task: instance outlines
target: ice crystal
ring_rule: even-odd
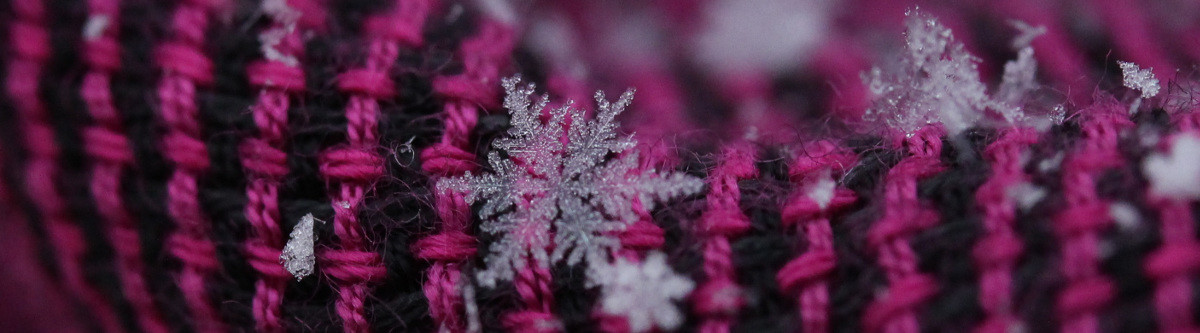
[[[1036,80],[1037,74],[1037,63],[1034,57],[1034,50],[1031,45],[1032,40],[1046,32],[1046,28],[1042,26],[1032,26],[1021,21],[1012,21],[1012,25],[1021,33],[1013,41],[1013,46],[1018,52],[1017,59],[1009,61],[1005,64],[1001,83],[993,97],[995,104],[991,106],[1009,123],[1018,123],[1027,119],[1021,106],[1028,95],[1040,87]]]
[[[656,327],[665,330],[677,329],[684,319],[674,302],[685,298],[694,288],[694,282],[677,274],[666,264],[666,256],[660,252],[651,252],[640,265],[621,258],[606,271],[612,279],[602,286],[601,308],[605,313],[625,317],[628,321],[630,329],[634,332],[646,332]]]
[[[309,275],[314,271],[315,263],[315,253],[314,248],[317,237],[314,230],[315,225],[314,221],[319,221],[310,213],[302,217],[294,228],[280,256],[280,261],[288,272],[300,280]]]
[[[600,91],[595,96],[598,106],[595,119],[585,119],[583,110],[568,103],[544,113],[548,101],[545,95],[533,102],[530,97],[534,91],[534,85],[519,85],[520,77],[503,79],[506,96],[504,105],[511,115],[511,126],[506,136],[495,141],[487,157],[491,172],[443,179],[436,185],[440,191],[461,192],[469,203],[483,202],[478,214],[484,231],[501,237],[491,245],[486,260],[487,268],[477,274],[482,285],[491,286],[498,280],[510,280],[515,271],[528,265],[527,258],[542,266],[562,262],[573,265],[585,260],[593,264],[606,261],[611,252],[619,249],[620,243],[614,235],[638,218],[631,205],[637,199],[648,210],[656,202],[699,192],[703,187],[702,180],[679,173],[662,173],[651,170],[640,170],[633,137],[618,135],[616,118],[633,99],[633,90],[626,91],[616,102],[608,102]]]
[[[1160,88],[1158,79],[1155,78],[1151,68],[1141,69],[1138,65],[1131,62],[1117,61],[1123,73],[1123,84],[1127,87],[1141,92],[1141,98],[1148,98],[1156,96],[1159,92]]]
[[[994,111],[1009,122],[1019,121],[1024,116],[1016,103],[1026,92],[1036,87],[1034,83],[1036,65],[1032,59],[1033,51],[1026,45],[1019,52],[1019,59],[1006,65],[1003,85],[997,99],[988,95],[987,88],[980,78],[977,67],[979,59],[967,51],[962,43],[955,40],[951,30],[939,23],[936,19],[913,10],[907,13],[906,45],[904,55],[896,65],[885,70],[877,67],[862,75],[864,81],[876,97],[876,103],[864,114],[867,121],[879,120],[890,126],[909,133],[927,124],[942,123],[950,133],[958,133],[982,120],[986,110]],[[1030,40],[1037,35],[1026,32],[1018,40]]]

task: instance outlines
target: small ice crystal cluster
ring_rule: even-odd
[[[280,256],[280,260],[287,271],[300,280],[309,275],[314,271],[315,263],[315,251],[314,249],[317,238],[315,234],[315,221],[319,221],[310,213],[302,217],[289,236],[289,239],[284,248]]]
[[[646,332],[656,327],[665,330],[677,329],[682,323],[684,318],[673,302],[685,299],[694,287],[693,281],[677,274],[667,265],[666,256],[660,252],[651,252],[640,265],[621,258],[613,265],[605,269],[611,280],[602,287],[601,310],[607,314],[621,316],[627,319],[631,332]]]
[[[963,44],[955,40],[950,29],[942,25],[934,18],[911,10],[906,15],[906,52],[897,64],[886,71],[877,67],[863,74],[863,79],[876,98],[875,104],[864,114],[864,121],[881,121],[894,128],[910,133],[928,124],[942,123],[950,133],[957,133],[979,122],[985,116],[985,110],[991,110],[1010,123],[1025,118],[1022,109],[1018,105],[1027,92],[1037,87],[1035,81],[1036,63],[1033,59],[1033,50],[1027,44],[1041,30],[1032,28],[1026,29],[1014,44],[1020,47],[1018,59],[1006,64],[1003,82],[995,97],[988,95],[987,88],[980,78],[977,67],[979,59],[965,50]]]
[[[639,169],[635,140],[630,136],[618,136],[615,118],[632,102],[633,90],[626,91],[617,101],[609,103],[600,91],[595,96],[598,106],[595,119],[585,119],[583,110],[568,104],[543,112],[549,102],[544,94],[538,101],[531,101],[534,85],[521,85],[519,76],[502,80],[506,95],[504,106],[511,114],[511,126],[506,136],[495,141],[487,157],[491,172],[443,179],[437,183],[438,190],[463,193],[468,203],[483,202],[479,214],[481,230],[500,237],[491,246],[485,260],[488,267],[476,275],[483,286],[494,286],[497,280],[511,280],[516,271],[529,265],[527,258],[533,258],[534,264],[544,267],[561,262],[573,265],[585,260],[591,265],[609,262],[612,253],[621,247],[616,234],[638,219],[632,205],[636,200],[649,210],[654,203],[700,192],[704,185],[700,179],[683,174]]]
[[[1152,68],[1142,69],[1137,65],[1131,62],[1117,61],[1123,73],[1123,86],[1139,91],[1142,98],[1150,98],[1155,96],[1160,92],[1159,80],[1153,75]]]

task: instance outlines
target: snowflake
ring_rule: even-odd
[[[1156,96],[1159,92],[1160,88],[1158,79],[1155,78],[1151,68],[1141,69],[1138,65],[1131,62],[1117,61],[1123,73],[1123,84],[1127,87],[1141,92],[1141,98],[1148,98]]]
[[[314,229],[315,225],[314,221],[321,221],[309,213],[302,217],[289,235],[289,239],[284,248],[280,256],[280,261],[287,271],[300,280],[309,275],[313,272],[315,265],[315,255],[314,246],[317,239]]]
[[[694,282],[675,273],[666,263],[666,257],[663,253],[655,251],[648,254],[644,262],[640,264],[630,262],[622,258],[614,265],[607,268],[607,272],[613,279],[602,287],[601,309],[606,313],[625,317],[628,321],[631,330],[635,332],[644,332],[656,327],[666,330],[675,329],[684,321],[674,302],[684,298],[693,290]]]
[[[877,68],[863,74],[863,80],[877,97],[874,106],[867,110],[864,119],[869,121],[880,120],[891,126],[909,133],[927,124],[942,123],[950,133],[957,133],[977,123],[988,109],[999,112],[1002,117],[1011,122],[1023,118],[1019,107],[1009,105],[1009,100],[1019,100],[1030,87],[1037,66],[1033,62],[1031,48],[1023,48],[1017,61],[1006,65],[1003,103],[988,95],[986,86],[980,79],[977,68],[978,58],[966,51],[963,44],[955,40],[950,29],[940,24],[936,19],[913,10],[906,13],[906,52],[898,64],[887,71]],[[1019,40],[1031,40],[1034,32],[1024,32]]]
[[[639,170],[636,143],[632,136],[619,136],[614,118],[632,102],[633,90],[626,91],[617,101],[609,103],[599,91],[595,96],[598,106],[595,119],[584,119],[584,110],[573,107],[571,103],[552,109],[543,117],[548,101],[545,95],[536,101],[531,101],[534,85],[519,86],[520,76],[502,80],[507,94],[503,105],[510,111],[512,125],[506,136],[495,141],[487,157],[490,173],[442,179],[436,184],[440,191],[461,192],[469,203],[483,202],[479,214],[484,232],[500,236],[490,247],[486,262],[487,268],[477,274],[481,284],[493,287],[496,280],[511,280],[515,271],[526,266],[528,256],[541,266],[562,262],[573,265],[585,259],[591,264],[606,262],[609,254],[619,249],[621,242],[613,235],[638,219],[631,204],[638,199],[648,210],[657,201],[698,193],[703,187],[702,180],[679,173],[660,173],[653,170]],[[553,245],[552,254],[545,250]]]

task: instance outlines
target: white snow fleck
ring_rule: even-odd
[[[1017,207],[1024,211],[1027,211],[1039,202],[1046,196],[1047,192],[1045,189],[1027,182],[1020,182],[1009,186],[1006,190],[1006,194],[1009,200],[1011,200],[1017,204]]]
[[[707,3],[705,10],[707,23],[694,42],[694,49],[699,62],[725,72],[760,71],[777,71],[797,66],[819,47],[826,37],[830,19],[831,2],[826,0],[717,0]]]
[[[519,76],[503,80],[506,96],[504,104],[511,114],[511,127],[505,136],[492,143],[494,150],[488,153],[489,172],[442,179],[437,184],[438,190],[464,193],[468,203],[484,202],[479,211],[482,231],[501,237],[491,245],[485,260],[488,267],[477,274],[481,285],[494,286],[497,280],[510,280],[515,272],[529,264],[526,258],[532,258],[539,267],[561,262],[573,265],[585,260],[591,265],[607,262],[610,254],[620,249],[620,241],[613,235],[638,219],[631,205],[638,199],[646,209],[653,209],[653,203],[699,192],[704,186],[702,180],[680,173],[660,173],[653,170],[638,170],[639,160],[633,137],[618,135],[616,117],[633,99],[633,90],[626,91],[615,103],[605,100],[603,93],[596,93],[597,108],[595,119],[585,119],[583,110],[567,104],[543,113],[548,103],[546,95],[532,102],[533,85],[521,86]]]
[[[110,18],[106,15],[91,15],[87,20],[83,28],[83,36],[85,40],[94,40],[102,36],[110,24]]]
[[[602,286],[601,308],[605,313],[626,317],[632,332],[646,332],[656,327],[665,330],[677,329],[684,319],[674,302],[685,298],[694,289],[694,283],[685,277],[679,275],[666,264],[666,257],[663,253],[655,251],[648,254],[644,262],[639,265],[622,258],[614,265],[607,269],[612,279]]]
[[[302,13],[288,5],[286,0],[264,0],[261,5],[262,11],[276,22],[285,25],[293,24],[301,17]]]
[[[299,61],[294,55],[283,52],[278,49],[287,37],[295,31],[297,20],[301,17],[302,13],[288,5],[285,0],[265,0],[261,6],[263,12],[273,20],[274,24],[269,28],[259,34],[259,40],[261,44],[260,49],[266,59],[274,61],[278,61],[293,67],[298,66]]]
[[[1125,230],[1134,230],[1139,228],[1141,220],[1140,215],[1134,206],[1126,202],[1115,202],[1109,206],[1109,215],[1120,229]]]
[[[1167,154],[1157,153],[1148,156],[1143,162],[1143,171],[1150,182],[1151,190],[1157,194],[1179,199],[1200,199],[1200,139],[1194,134],[1184,134],[1177,137],[1171,145],[1170,150]]]
[[[804,186],[804,192],[806,196],[818,204],[821,209],[825,209],[833,199],[835,193],[836,183],[831,174],[833,172],[827,168],[810,179]]]
[[[513,25],[517,23],[518,19],[518,14],[512,3],[508,0],[478,0],[477,2],[481,11],[493,19],[498,21],[507,25]]]
[[[316,219],[310,213],[303,216],[290,234],[289,239],[284,248],[280,256],[280,261],[287,270],[299,280],[309,275],[314,271],[315,263],[315,252],[314,248],[317,237],[314,231],[314,221],[323,221]]]
[[[1151,68],[1142,69],[1137,65],[1131,62],[1117,61],[1123,73],[1123,84],[1127,87],[1141,92],[1141,98],[1148,98],[1156,96],[1159,92],[1160,88],[1158,79],[1155,78]]]

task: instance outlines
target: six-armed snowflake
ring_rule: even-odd
[[[683,321],[683,317],[674,302],[685,298],[694,288],[694,282],[674,272],[667,263],[665,254],[656,251],[648,254],[644,262],[640,264],[621,259],[614,265],[605,269],[612,280],[602,288],[601,308],[605,313],[626,317],[632,332],[644,332],[656,327],[667,330],[676,329]]]
[[[633,90],[626,91],[616,102],[608,102],[600,91],[596,93],[597,109],[594,119],[585,119],[584,111],[568,103],[545,112],[548,101],[545,95],[535,101],[530,98],[534,91],[534,85],[519,85],[520,77],[503,80],[506,97],[503,105],[511,114],[511,127],[505,136],[491,144],[495,149],[487,155],[490,172],[443,179],[436,184],[439,190],[463,193],[468,203],[484,202],[479,211],[482,230],[500,238],[491,245],[485,260],[487,267],[478,273],[480,284],[493,287],[498,280],[511,280],[516,271],[530,264],[544,266],[561,262],[573,265],[585,260],[590,264],[607,263],[620,244],[616,234],[638,219],[632,205],[636,199],[648,209],[657,201],[698,193],[703,187],[702,180],[679,173],[665,173],[639,169],[635,139],[617,134],[616,118],[633,100]]]

